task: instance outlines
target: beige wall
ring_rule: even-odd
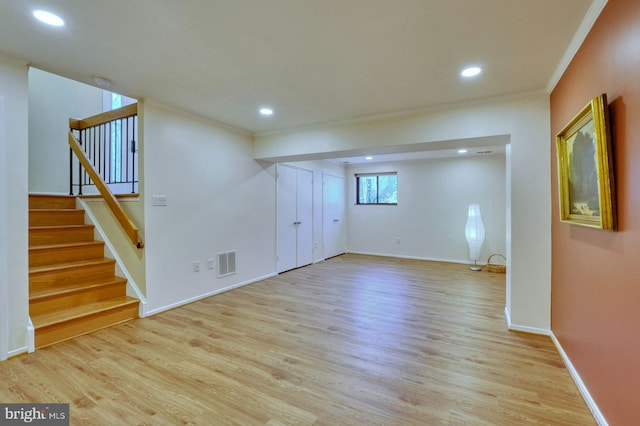
[[[637,0],[610,0],[551,95],[551,122],[553,218],[552,275],[552,330],[605,418],[612,425],[637,424],[640,417],[640,371],[637,367],[640,356],[640,342],[637,337],[640,329],[640,261],[640,149],[638,138],[640,130],[640,4]],[[590,99],[603,93],[607,94],[610,109],[619,230],[615,233],[571,225],[559,221],[557,173],[555,159],[555,136]]]

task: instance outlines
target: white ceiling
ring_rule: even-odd
[[[92,84],[95,76],[104,76],[113,82],[112,90],[136,98],[145,98],[186,109],[254,134],[291,128],[365,118],[484,98],[546,89],[590,6],[603,0],[147,0],[5,0],[0,2],[0,54],[75,80]],[[31,13],[34,8],[45,8],[58,14],[67,22],[64,28],[51,28],[33,20]],[[476,63],[485,69],[479,77],[464,81],[458,76],[461,68]],[[275,114],[268,118],[257,115],[257,109],[265,104],[274,107]]]

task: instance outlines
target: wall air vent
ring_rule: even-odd
[[[228,276],[236,273],[236,251],[228,251],[230,252],[217,253],[218,269],[218,278]]]

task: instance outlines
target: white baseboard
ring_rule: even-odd
[[[474,264],[474,262],[468,260],[454,259],[435,258],[427,257],[411,256],[394,254],[382,253],[369,252],[353,251],[348,251],[345,253],[354,254],[365,255],[385,257],[389,257],[405,259],[414,260],[421,260],[439,262],[447,263],[470,264]],[[487,264],[483,262],[477,262],[477,264],[483,266]]]
[[[277,273],[272,273],[246,281],[239,283],[235,284],[200,295],[190,298],[168,305],[158,308],[150,310],[146,312],[146,316],[150,316],[156,314],[169,310],[192,303],[199,300],[206,298],[237,288],[267,279],[272,277],[277,276]]]
[[[27,350],[30,354],[31,353],[35,352],[35,328],[29,315],[28,319],[27,334]]]
[[[505,306],[505,317],[509,331],[518,331],[530,333],[546,335],[550,337],[562,359],[570,375],[577,387],[586,404],[591,412],[598,425],[603,426],[608,426],[608,423],[600,411],[584,383],[554,334],[551,330],[547,330],[523,326],[515,325],[511,323],[510,315],[508,310]]]
[[[586,386],[579,375],[577,371],[572,364],[569,358],[563,349],[560,343],[554,334],[550,332],[550,336],[564,363],[589,409],[599,426],[609,426],[605,418],[597,406],[597,405],[591,396]]]
[[[28,353],[29,352],[28,347],[25,346],[25,347],[15,349],[8,352],[8,358],[12,358],[12,357],[26,353]]]
[[[511,322],[510,314],[507,307],[505,307],[505,318],[507,325],[508,331],[515,331],[527,333],[534,334],[549,336],[551,335],[551,331],[547,329],[518,325]]]

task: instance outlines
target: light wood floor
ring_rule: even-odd
[[[467,266],[354,255],[345,255],[147,318],[136,320],[0,363],[0,402],[70,402],[71,424],[124,425],[144,424],[153,425],[197,424],[202,425],[439,425],[443,424],[500,425],[539,424],[562,425],[591,425],[595,423],[549,338],[506,331],[504,316],[504,274],[469,272]]]

